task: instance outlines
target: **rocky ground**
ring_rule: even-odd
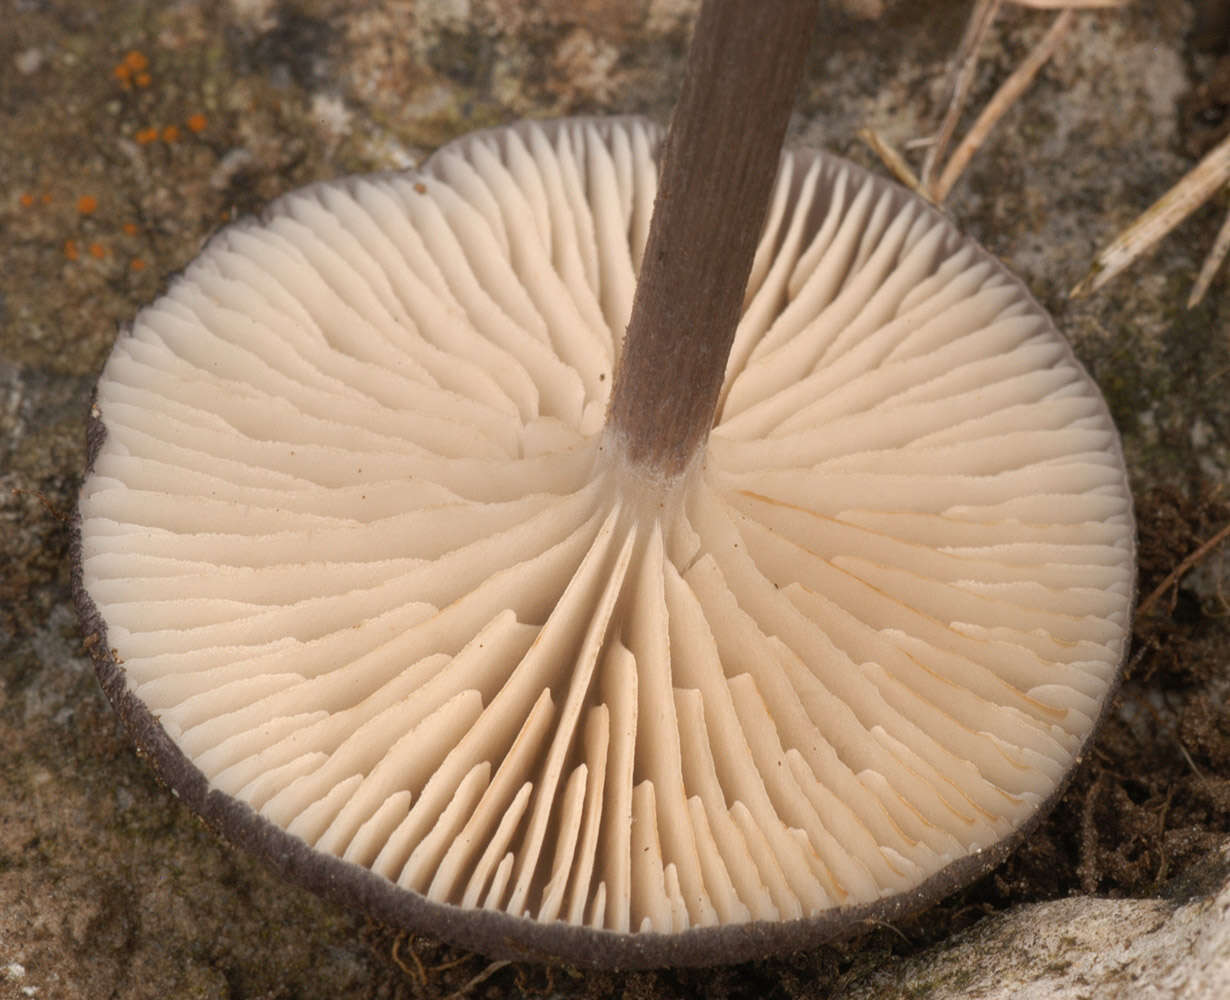
[[[402,937],[284,884],[216,839],[159,787],[130,745],[95,684],[70,602],[67,526],[82,469],[89,390],[118,328],[192,257],[210,231],[287,189],[321,177],[411,165],[454,134],[519,117],[602,111],[669,115],[695,4],[686,0],[384,0],[356,5],[340,0],[0,0],[0,764],[0,998],[358,998],[436,996],[816,997],[935,996],[1222,996],[1228,985],[1230,770],[1230,555],[1213,549],[1137,621],[1137,651],[1111,720],[1056,811],[1005,866],[942,906],[895,926],[874,927],[842,946],[734,968],[621,975],[528,964],[500,966],[429,940]],[[1139,0],[1125,10],[1082,14],[1059,54],[995,132],[947,203],[952,215],[1028,281],[1102,386],[1124,436],[1139,518],[1143,596],[1230,521],[1230,300],[1224,275],[1197,310],[1183,305],[1227,205],[1223,194],[1101,294],[1075,302],[1066,297],[1098,249],[1185,172],[1224,130],[1227,39],[1183,1]],[[946,102],[946,64],[959,42],[968,3],[844,0],[817,44],[793,126],[797,141],[826,146],[873,166],[855,132],[870,124],[899,146],[934,129]],[[1050,15],[1006,5],[973,85],[978,107],[1045,29]]]

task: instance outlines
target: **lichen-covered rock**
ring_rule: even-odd
[[[889,964],[840,997],[844,1000],[872,1000],[887,996],[908,996],[917,1000],[1081,1000],[1095,996],[1099,1000],[1218,1000],[1230,995],[1230,843],[1168,895],[1144,899],[1109,899],[1087,896],[1023,906],[986,921],[929,952],[895,964]]]

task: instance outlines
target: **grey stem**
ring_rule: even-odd
[[[615,376],[606,429],[631,461],[667,478],[680,474],[708,439],[753,260],[779,163],[781,145],[815,27],[820,0],[704,0],[690,48],[682,91],[665,141],[660,183],[621,361]]]

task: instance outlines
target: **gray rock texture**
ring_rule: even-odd
[[[920,998],[978,997],[982,1000],[1082,1000],[1093,997],[1118,996],[1152,1000],[1230,996],[1230,849],[1223,849],[1202,866],[1185,892],[1160,898],[1118,899],[1084,896],[1020,906],[988,919],[920,955],[878,969],[842,995],[849,1000],[865,1000],[898,995]]]
[[[1113,716],[1054,814],[999,871],[927,913],[815,952],[731,968],[622,975],[527,963],[509,966],[372,925],[281,882],[206,832],[158,783],[130,746],[96,686],[71,607],[67,526],[84,458],[83,427],[92,384],[118,328],[190,259],[213,229],[288,189],[321,177],[408,166],[455,134],[519,117],[588,112],[670,113],[695,4],[692,0],[46,0],[0,0],[0,998],[362,998],[427,996],[824,997],[1221,997],[1230,995],[1226,842],[1230,823],[1230,624],[1225,558],[1209,557],[1163,594],[1137,624],[1137,654]],[[947,202],[953,217],[1026,279],[1102,386],[1123,433],[1140,519],[1142,596],[1230,520],[1230,306],[1224,274],[1198,310],[1183,309],[1188,290],[1227,206],[1223,195],[1099,295],[1075,302],[1066,297],[1098,249],[1183,174],[1218,135],[1229,98],[1214,85],[1227,40],[1210,28],[1191,46],[1194,4],[1180,0],[1139,0],[1123,10],[1081,14],[1060,52],[990,138]],[[796,138],[875,164],[855,133],[870,124],[900,147],[934,129],[946,102],[946,76],[970,3],[850,0],[832,3],[791,128]],[[973,82],[978,108],[1045,29],[1051,15],[1006,3]]]

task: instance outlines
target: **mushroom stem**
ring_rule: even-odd
[[[606,429],[607,442],[627,460],[656,477],[675,479],[684,472],[711,429],[754,255],[777,171],[782,142],[814,29],[819,0],[705,0],[695,29],[681,93],[665,143],[660,182],[620,364],[615,376]]]

